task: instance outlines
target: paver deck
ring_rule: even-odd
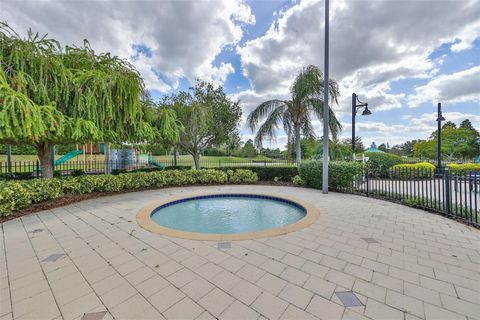
[[[317,190],[287,187],[257,186],[222,186],[177,188],[126,194],[90,200],[5,222],[1,225],[0,244],[0,319],[266,319],[480,319],[480,230],[456,222],[430,213],[387,202],[351,195],[332,193],[325,195]],[[320,218],[307,228],[284,235],[255,240],[233,241],[230,246],[218,246],[218,242],[185,240],[151,233],[139,227],[134,219],[138,210],[153,201],[189,193],[212,191],[246,191],[258,193],[266,192],[294,196],[312,204],[320,210]],[[344,306],[337,293],[353,292],[358,299],[349,307]]]

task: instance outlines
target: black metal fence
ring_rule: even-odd
[[[344,192],[401,202],[408,205],[424,209],[430,210],[480,226],[480,172],[451,171],[447,169],[440,171],[418,168],[400,168],[380,171],[363,169],[355,174],[352,183],[340,190]],[[91,174],[117,173],[127,171],[143,170],[147,171],[163,168],[175,168],[186,169],[194,166],[193,161],[180,158],[176,161],[173,159],[129,162],[121,161],[114,162],[101,160],[83,161],[69,161],[55,166],[55,176],[61,176]],[[43,175],[38,161],[18,161],[10,164],[0,161],[0,179],[20,179],[39,178]],[[233,159],[229,161],[223,158],[219,159],[206,158],[201,160],[201,168],[236,167],[263,167],[296,166],[295,162],[284,160],[247,160]]]
[[[397,201],[412,206],[441,213],[448,217],[457,218],[480,227],[480,172],[452,171],[448,169],[438,170],[411,168],[399,168],[381,172],[366,169],[355,176],[354,180],[349,187],[343,189],[342,191],[372,197]]]
[[[77,161],[73,160],[59,164],[55,164],[54,169],[55,175],[59,176],[63,176],[83,174],[98,174],[113,173],[122,171],[147,170],[176,167],[184,169],[194,167],[193,160],[182,158],[176,160],[172,158],[159,160],[154,159],[142,161],[111,161],[99,160]],[[42,171],[39,161],[15,161],[10,163],[6,162],[0,162],[0,179],[21,179],[38,178],[42,177]],[[297,163],[286,160],[270,160],[224,159],[218,159],[206,158],[200,160],[200,167],[205,168],[232,167],[257,166],[295,166]]]

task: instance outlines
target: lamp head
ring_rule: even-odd
[[[370,115],[373,113],[368,109],[368,103],[365,107],[364,111],[362,113],[363,116]]]

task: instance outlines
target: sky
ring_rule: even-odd
[[[154,99],[186,89],[198,79],[210,81],[223,86],[232,99],[239,100],[243,109],[242,123],[239,128],[244,141],[255,136],[245,125],[246,116],[261,102],[272,99],[289,99],[292,79],[305,66],[313,64],[323,68],[324,34],[324,0],[227,0],[201,1],[87,0],[1,0],[0,5],[0,20],[5,21],[20,34],[25,34],[28,28],[59,40],[64,45],[81,45],[86,38],[97,52],[110,52],[132,62],[141,73]],[[344,127],[340,138],[351,137],[351,93],[357,93],[360,100],[368,102],[373,115],[356,117],[356,132],[368,146],[371,142],[393,145],[413,139],[426,139],[436,127],[436,110],[438,101],[442,103],[444,118],[458,124],[467,117],[480,131],[480,0],[330,0],[330,77],[339,82],[341,93],[339,104],[332,106]],[[285,148],[286,134],[279,129],[275,141],[266,142],[264,146]],[[322,131],[321,121],[315,120],[314,125],[319,137]]]

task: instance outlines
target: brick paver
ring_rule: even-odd
[[[81,319],[85,313],[106,312],[102,319],[367,319],[480,319],[480,231],[437,215],[395,204],[351,195],[332,193],[325,195],[316,190],[285,187],[257,186],[224,186],[177,188],[127,194],[90,200],[16,219],[3,223],[0,230],[0,319]],[[230,248],[219,248],[215,241],[196,241],[174,238],[148,232],[138,226],[135,217],[139,209],[149,203],[163,198],[202,191],[236,191],[267,192],[294,196],[315,205],[321,212],[320,218],[311,226],[295,232],[270,238],[232,242]],[[334,293],[353,290],[362,306],[345,307]]]

